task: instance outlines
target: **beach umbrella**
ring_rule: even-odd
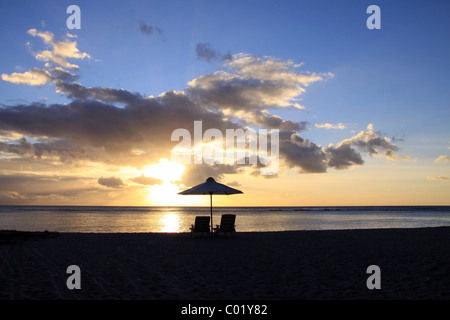
[[[243,193],[242,191],[232,188],[220,183],[218,183],[210,176],[205,182],[186,190],[178,193],[184,195],[210,195],[210,206],[211,224],[211,228],[213,225],[213,221],[212,200],[212,194],[221,195],[229,195]]]

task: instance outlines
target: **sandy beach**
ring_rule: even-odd
[[[38,233],[25,236],[12,235],[0,237],[0,298],[4,300],[39,299],[81,299],[222,300],[231,300],[365,299],[450,299],[450,227],[432,228],[278,232],[240,233],[234,238],[191,238],[189,234],[128,233],[110,234],[66,233]],[[368,277],[367,268],[370,264],[379,266],[381,273],[381,289],[368,290],[366,283]],[[81,289],[68,289],[66,282],[70,274],[65,272],[69,265],[77,265],[80,269]]]

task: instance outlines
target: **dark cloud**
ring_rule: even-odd
[[[55,84],[56,89],[61,93],[66,94],[69,98],[85,100],[86,99],[97,99],[102,101],[113,102],[126,103],[128,104],[143,99],[143,96],[137,93],[133,93],[123,89],[117,89],[102,87],[94,87],[96,88],[82,86],[81,84],[76,82],[70,83],[63,81],[56,81]]]
[[[218,182],[223,181],[225,174],[237,174],[243,172],[243,165],[216,164],[212,165],[202,164],[191,164],[186,166],[185,172],[183,176],[183,183],[187,186],[193,186],[205,182],[207,177],[213,177]]]
[[[363,131],[351,138],[343,141],[336,147],[331,145],[326,148],[320,146],[308,140],[303,138],[297,132],[280,132],[280,154],[288,167],[298,168],[300,172],[315,173],[322,173],[326,172],[328,168],[340,169],[347,169],[352,166],[364,164],[363,155],[376,156],[383,156],[389,159],[395,159],[395,153],[400,150],[395,144],[391,143],[390,139],[381,137],[379,132],[373,130],[373,126],[369,124],[368,131]]]
[[[98,179],[98,183],[101,185],[111,188],[120,188],[124,186],[126,186],[120,178],[112,177],[108,177],[106,178],[102,177]]]
[[[161,34],[163,33],[162,29],[156,26],[149,25],[144,22],[141,21],[139,26],[142,33],[146,35]]]
[[[342,145],[336,148],[332,147],[327,148],[327,153],[329,157],[328,166],[337,169],[346,169],[353,165],[362,165],[364,162],[362,158],[360,153],[359,153],[353,148],[349,145]]]
[[[61,139],[30,143],[24,136],[22,138],[12,143],[0,142],[0,152],[5,152],[3,153],[18,155],[25,159],[46,160],[56,160],[65,163],[75,163],[81,160],[99,161],[101,158],[98,152],[95,148],[91,148],[87,146],[81,146],[69,140]]]
[[[262,111],[257,111],[257,110],[247,115],[248,116],[240,120],[250,125],[255,125],[259,127],[264,128],[278,129],[284,131],[304,131],[309,123],[305,121],[298,122],[294,122],[289,120],[284,120],[279,116],[270,114],[270,113]]]
[[[283,132],[280,136],[280,153],[283,157],[287,165],[292,168],[298,168],[301,172],[314,173],[321,173],[326,172],[327,166],[326,159],[326,155],[321,147],[314,143],[304,139],[297,133],[287,132]]]
[[[178,128],[184,128],[192,132],[194,121],[203,121],[203,131],[209,128],[217,128],[223,131],[240,127],[235,123],[224,120],[221,112],[212,112],[190,101],[186,95],[173,92],[168,92],[157,98],[145,98],[127,91],[101,88],[85,88],[77,85],[84,94],[82,100],[77,99],[66,105],[60,104],[47,105],[43,104],[20,105],[0,108],[0,128],[4,131],[11,131],[25,136],[48,137],[50,141],[31,143],[24,139],[11,143],[0,143],[1,150],[24,156],[60,155],[62,161],[77,158],[109,163],[138,165],[164,157],[170,157],[170,153],[176,142],[171,141],[171,133]],[[111,101],[128,102],[124,107],[116,107]],[[133,154],[134,149],[142,150],[140,155]]]
[[[208,62],[219,61],[223,62],[226,61],[232,61],[233,57],[230,52],[223,54],[216,50],[212,49],[210,43],[198,43],[196,46],[196,54],[198,59],[208,61]]]
[[[55,67],[51,69],[50,72],[52,75],[54,80],[58,80],[66,82],[71,82],[76,81],[79,77],[79,76],[68,71],[60,67]]]
[[[64,201],[64,200],[77,198],[87,193],[92,193],[98,190],[92,187],[86,186],[86,177],[77,177],[41,174],[22,174],[12,173],[7,175],[0,175],[0,203],[5,204],[19,204],[36,203],[36,201],[42,201],[46,204],[49,199],[58,201],[59,200]]]
[[[0,190],[3,191],[16,190],[20,186],[24,184],[29,185],[33,190],[33,187],[37,187],[41,186],[41,190],[46,188],[46,184],[50,183],[68,181],[75,181],[79,179],[75,178],[61,177],[56,175],[54,176],[50,176],[46,175],[46,176],[30,174],[11,174],[9,175],[0,175]]]
[[[371,155],[371,156],[376,155],[382,153],[388,158],[392,157],[395,152],[399,151],[399,148],[386,139],[379,136],[373,136],[365,140],[356,140],[352,143],[362,151],[367,153]]]
[[[375,131],[372,124],[370,124],[367,131],[362,131],[354,137],[343,141],[335,148],[332,144],[325,150],[329,158],[328,163],[329,166],[337,169],[346,169],[353,165],[361,165],[365,162],[362,158],[362,154],[367,154],[371,156],[377,156],[381,155],[389,159],[396,159],[396,152],[400,150],[396,145],[392,143],[391,139],[381,137],[381,132]]]

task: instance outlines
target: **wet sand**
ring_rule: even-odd
[[[72,233],[36,233],[26,236],[0,234],[0,298],[17,300],[26,299],[72,299],[191,300],[249,300],[397,299],[439,300],[450,299],[450,227],[432,228],[317,231],[238,233],[236,237],[220,238],[191,238],[189,234],[128,233],[108,234]],[[81,289],[68,290],[66,282],[70,275],[66,271],[69,265],[79,265]],[[371,265],[379,265],[381,289],[368,289],[366,283],[369,275],[366,268]]]

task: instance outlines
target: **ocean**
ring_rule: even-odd
[[[450,206],[374,206],[366,207],[353,207],[213,207],[213,225],[219,224],[221,214],[236,214],[236,228],[238,232],[253,232],[311,230],[366,229],[389,228],[408,228],[450,226]],[[189,232],[190,225],[194,223],[195,216],[203,215],[210,216],[210,207],[138,207],[106,206],[0,206],[0,230],[41,231],[71,232],[78,233],[134,233],[157,232]]]

